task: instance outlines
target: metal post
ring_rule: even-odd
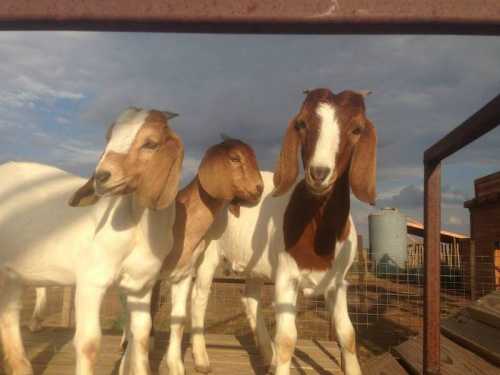
[[[424,375],[436,375],[440,374],[440,238],[441,216],[441,162],[436,163],[426,163],[424,167],[424,176],[425,180],[424,191],[424,226],[425,230],[424,239],[425,284],[424,293],[424,339],[423,341]]]
[[[475,301],[477,297],[476,290],[476,249],[475,242],[472,238],[470,241],[469,249],[470,261],[470,278],[471,300]]]

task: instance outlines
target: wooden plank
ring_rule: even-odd
[[[23,330],[23,335],[29,357],[32,363],[36,375],[62,375],[74,373],[75,359],[75,354],[72,342],[73,330],[57,328],[49,328],[36,334]],[[238,375],[265,374],[265,369],[251,337],[238,337],[226,335],[209,335],[207,337],[207,349],[210,357],[213,373],[220,375],[226,375],[238,373]],[[299,340],[292,364],[292,374],[341,374],[340,365],[340,353],[335,343],[306,340]],[[117,372],[121,355],[120,350],[120,335],[104,334],[96,367],[96,375],[109,375]],[[150,355],[151,365],[153,374],[168,374],[167,369],[159,366],[165,354],[168,343],[167,334],[160,334]],[[183,346],[184,363],[188,374],[195,373],[192,354],[186,334]],[[3,369],[0,368],[0,374],[4,375]]]
[[[473,318],[489,325],[500,329],[500,289],[487,295],[481,298],[468,307],[470,314]]]
[[[479,356],[465,349],[444,336],[441,336],[441,375],[494,375],[499,373],[499,369]],[[422,339],[421,335],[409,340],[394,348],[395,353],[399,356],[407,369],[413,374],[422,374]]]
[[[441,330],[444,334],[465,347],[494,363],[500,366],[500,330],[494,328],[474,319],[470,314],[468,310],[464,310],[458,314],[448,318],[442,322]]]
[[[390,353],[385,353],[371,359],[362,366],[362,371],[363,375],[405,375],[409,374],[406,371]]]

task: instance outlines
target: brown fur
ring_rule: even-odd
[[[285,212],[284,221],[284,237],[286,249],[295,260],[300,269],[325,270],[331,267],[336,243],[346,239],[350,231],[349,212],[350,206],[347,173],[335,183],[331,193],[327,197],[319,198],[308,192],[304,179],[297,185],[293,192]]]
[[[273,192],[273,196],[278,196],[283,194],[288,191],[298,177],[299,170],[298,165],[298,152],[300,144],[300,138],[298,130],[295,128],[296,124],[295,118],[289,124],[287,128],[278,161],[273,178],[275,188]]]
[[[170,205],[176,195],[181,175],[181,169],[183,158],[183,145],[179,137],[170,128],[164,114],[159,111],[151,110],[137,134],[127,154],[121,154],[114,152],[107,152],[100,164],[100,168],[111,172],[114,180],[127,182],[115,190],[110,190],[112,194],[124,194],[135,192],[139,202],[142,206],[153,209],[161,209]],[[91,179],[81,188],[76,191],[70,200],[70,205],[77,206],[94,203],[98,200],[95,188],[95,182]],[[144,150],[143,145],[151,140],[159,145],[155,150]],[[112,138],[112,127],[110,133]]]
[[[363,95],[348,90],[335,95],[327,89],[317,89],[308,92],[299,112],[288,125],[274,178],[275,188],[274,195],[281,195],[290,189],[298,175],[298,149],[301,149],[305,178],[295,188],[285,213],[284,232],[286,249],[296,260],[300,268],[322,270],[329,268],[333,259],[336,242],[346,240],[350,231],[349,212],[350,208],[349,185],[358,199],[373,204],[375,200],[376,170],[376,132],[372,123],[366,118]],[[318,138],[320,120],[315,112],[320,103],[326,103],[334,107],[340,129],[338,154],[333,155],[335,168],[327,189],[319,195],[314,194],[314,184],[308,171],[310,160],[314,152]]]

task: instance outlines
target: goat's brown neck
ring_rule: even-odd
[[[192,254],[200,243],[217,215],[225,205],[224,201],[210,196],[202,187],[197,176],[183,189],[180,190],[176,198],[176,217],[173,229],[174,239],[174,244],[172,250],[164,261],[164,269],[169,270],[176,268],[181,268],[189,265],[192,260]]]
[[[284,221],[284,237],[286,249],[296,261],[300,269],[307,269],[324,270],[330,267],[334,256],[336,243],[346,240],[350,230],[349,214],[350,210],[350,190],[348,172],[346,172],[335,182],[330,193],[323,197],[317,197],[309,192],[304,180],[298,183],[293,192],[285,212]]]

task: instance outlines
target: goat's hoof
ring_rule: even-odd
[[[212,372],[211,366],[209,365],[195,365],[195,368],[196,372],[200,373],[207,374]]]

